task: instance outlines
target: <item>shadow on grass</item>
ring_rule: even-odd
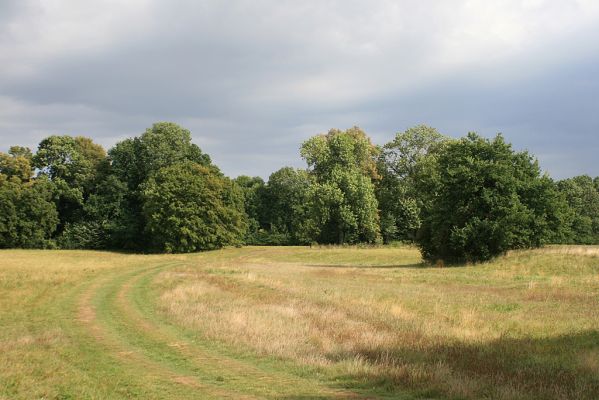
[[[502,338],[489,343],[469,344],[457,342],[452,344],[434,343],[420,343],[409,346],[376,350],[356,349],[350,352],[329,354],[331,361],[359,360],[376,367],[369,370],[380,372],[370,373],[359,373],[336,377],[344,387],[366,393],[380,394],[386,397],[390,395],[410,395],[420,398],[436,398],[447,399],[462,398],[475,399],[479,398],[526,399],[567,399],[594,400],[599,399],[599,331],[591,330],[572,335],[540,339],[529,338],[523,339]]]
[[[437,268],[433,264],[423,263],[411,263],[407,264],[385,265],[351,265],[329,264],[302,264],[302,266],[314,268],[341,268],[372,269],[401,269],[399,268],[411,269],[420,268],[418,269],[431,268]]]

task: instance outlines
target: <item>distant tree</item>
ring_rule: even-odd
[[[217,169],[211,163],[210,157],[201,151],[199,147],[191,142],[191,132],[172,122],[160,122],[154,124],[139,137],[122,141],[109,151],[114,174],[122,181],[127,183],[131,190],[135,190],[150,176],[162,168],[181,162],[190,161]]]
[[[40,142],[37,152],[33,158],[35,167],[40,169],[44,173],[50,177],[53,181],[62,180],[71,188],[80,188],[82,192],[87,189],[94,179],[98,171],[100,164],[106,160],[106,153],[102,147],[98,144],[93,143],[91,139],[80,136],[74,137],[65,135],[63,136],[51,136],[46,138]]]
[[[560,225],[564,222],[565,204],[551,179],[541,173],[537,162],[526,152],[515,153],[499,134],[494,140],[487,140],[471,132],[467,137],[441,146],[428,175],[429,198],[423,203],[422,224],[417,241],[425,258],[432,261],[440,259],[448,262],[477,261],[487,260],[510,249],[536,247],[553,240]]]
[[[440,133],[434,128],[424,125],[419,125],[408,129],[404,132],[397,133],[394,139],[384,146],[382,154],[384,157],[387,170],[392,172],[396,177],[409,179],[415,176],[421,159],[428,155],[432,148],[448,140],[448,138]]]
[[[148,179],[142,188],[143,211],[146,222],[145,233],[149,236],[150,242],[156,250],[172,253],[180,253],[214,249],[229,245],[236,245],[242,242],[246,227],[243,204],[243,195],[239,188],[230,180],[217,173],[211,168],[188,161],[162,168]]]
[[[61,248],[88,249],[127,248],[134,247],[131,243],[127,243],[127,239],[135,234],[134,228],[137,227],[137,221],[132,220],[131,215],[128,211],[127,197],[128,193],[127,185],[119,180],[116,176],[109,174],[99,178],[92,192],[86,200],[83,206],[84,217],[73,223],[67,224],[59,239],[59,244]]]
[[[592,178],[586,175],[583,175],[563,180],[558,182],[558,188],[564,195],[572,212],[571,219],[571,235],[567,241],[572,243],[587,244],[599,244],[599,193]]]
[[[288,167],[284,167],[270,175],[264,197],[264,214],[269,226],[270,232],[281,235],[280,244],[308,244],[311,240],[309,213],[310,189],[312,184],[308,171]]]
[[[376,160],[380,150],[374,145],[364,131],[357,126],[344,131],[337,129],[332,129],[326,134],[316,135],[303,143],[300,150],[300,154],[307,162],[310,172],[319,180],[327,180],[341,168],[358,170],[361,174],[372,179],[378,179],[378,174]]]
[[[435,129],[424,125],[419,125],[403,132],[397,133],[394,139],[383,147],[378,160],[378,169],[381,179],[376,181],[376,193],[381,215],[381,229],[384,241],[388,242],[392,240],[414,240],[417,231],[420,226],[420,210],[423,198],[419,191],[420,186],[418,180],[420,176],[419,172],[425,159],[433,149],[449,139]]]
[[[57,194],[55,200],[60,222],[57,233],[61,233],[67,225],[76,223],[84,218],[83,207],[85,200],[93,188],[101,166],[107,162],[106,153],[103,148],[88,138],[79,136],[75,137],[65,135],[63,136],[51,136],[44,139],[40,142],[37,152],[32,158],[35,167],[39,169],[41,174],[46,176],[53,182]]]
[[[375,242],[380,238],[378,204],[375,196],[373,180],[379,178],[376,166],[377,149],[363,131],[356,127],[343,131],[332,129],[325,135],[317,135],[302,144],[301,156],[307,161],[310,173],[315,180],[310,190],[310,224],[313,230],[312,237],[322,243],[338,243]]]
[[[32,154],[30,149],[17,146],[12,146],[9,151],[8,154],[0,152],[0,173],[5,175],[7,178],[16,177],[24,182],[29,181],[33,175]]]
[[[43,248],[51,246],[51,237],[59,223],[57,210],[53,201],[54,193],[53,183],[42,177],[32,182],[23,182],[17,177],[8,177],[0,172],[0,248]]]
[[[149,245],[146,241],[145,228],[146,222],[143,210],[142,185],[160,170],[175,164],[188,161],[200,164],[210,169],[216,174],[220,174],[218,168],[212,164],[209,156],[201,151],[199,147],[191,142],[191,132],[174,123],[166,122],[158,122],[146,130],[141,136],[119,142],[109,151],[110,173],[116,177],[118,181],[124,183],[127,189],[124,196],[118,203],[122,208],[122,212],[114,226],[118,227],[113,237],[118,247],[137,249],[142,249]]]
[[[256,239],[256,236],[263,226],[264,222],[264,218],[263,213],[265,185],[264,180],[259,177],[252,177],[241,175],[233,180],[241,190],[244,198],[244,207],[247,218],[248,225],[246,243],[251,244],[260,244]]]

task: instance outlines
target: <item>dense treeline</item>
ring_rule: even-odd
[[[580,176],[556,182],[542,172],[536,160],[526,152],[517,152],[499,135],[490,141],[472,133],[458,140],[443,136],[433,128],[421,125],[398,134],[385,146],[375,146],[364,132],[356,127],[343,131],[335,129],[304,141],[299,152],[308,165],[306,169],[283,168],[271,174],[267,182],[258,177],[227,178],[191,140],[190,132],[173,123],[156,123],[139,136],[119,142],[107,152],[87,137],[51,136],[41,141],[34,155],[30,149],[15,146],[0,155],[0,248],[75,248],[167,252],[189,252],[245,244],[374,243],[400,241],[417,242],[425,259],[452,262],[485,260],[510,249],[536,247],[548,243],[599,243],[599,178]]]

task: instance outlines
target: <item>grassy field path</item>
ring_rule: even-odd
[[[268,363],[258,365],[250,359],[237,359],[167,321],[156,312],[155,298],[158,294],[152,291],[152,284],[159,274],[184,265],[176,256],[170,257],[119,255],[129,261],[123,262],[117,254],[104,254],[99,267],[85,257],[85,252],[57,252],[53,260],[45,259],[42,252],[15,252],[15,265],[5,266],[0,277],[0,287],[3,295],[0,299],[0,352],[0,399],[119,399],[123,398],[170,399],[329,399],[365,398],[349,391],[329,387],[321,381],[279,370]],[[111,258],[115,260],[115,265],[110,265]]]
[[[100,278],[89,286],[80,297],[78,312],[79,318],[93,338],[104,345],[117,361],[132,369],[147,374],[149,379],[181,386],[177,391],[183,395],[192,394],[198,398],[239,399],[276,398],[357,398],[356,394],[328,388],[319,383],[278,371],[261,369],[254,365],[215,352],[212,347],[191,339],[175,327],[167,324],[154,313],[151,298],[148,293],[151,281],[158,273],[182,263],[169,263],[161,265],[141,268]]]

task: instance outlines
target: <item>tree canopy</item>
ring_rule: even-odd
[[[143,204],[143,212],[147,222],[145,230],[151,244],[157,251],[172,252],[189,252],[219,248],[224,246],[241,244],[246,227],[244,216],[243,195],[239,187],[227,178],[207,167],[190,161],[186,161],[162,168],[147,181],[142,190]]]
[[[562,180],[558,182],[558,187],[565,197],[571,210],[570,223],[570,230],[563,241],[570,243],[595,244],[599,242],[599,187],[596,185],[599,181],[597,178],[593,179],[586,175],[584,175]]]
[[[384,145],[378,159],[378,170],[381,178],[376,183],[376,194],[379,204],[381,219],[381,232],[385,242],[396,240],[413,241],[421,224],[420,217],[420,210],[422,206],[424,193],[420,184],[422,172],[426,165],[427,157],[431,157],[431,152],[448,139],[433,128],[424,125],[420,125],[396,134],[392,141]]]
[[[339,243],[376,242],[380,236],[378,207],[373,180],[378,178],[376,166],[377,147],[373,145],[367,135],[360,128],[355,127],[344,131],[333,129],[325,135],[318,135],[303,143],[301,150],[302,157],[307,161],[310,175],[315,179],[309,194],[310,213],[309,211],[310,226],[313,231],[313,237],[324,243]]]
[[[525,152],[515,152],[500,134],[492,140],[485,139],[471,132],[467,137],[447,143],[439,148],[434,164],[435,174],[429,175],[429,197],[422,210],[422,225],[417,240],[425,258],[432,261],[440,259],[449,262],[472,261],[484,261],[511,249],[537,247],[550,241],[559,224],[564,204],[551,179],[541,174],[538,162]]]
[[[173,122],[158,122],[137,136],[120,141],[108,151],[84,136],[52,135],[42,140],[35,152],[16,145],[0,155],[0,247],[110,249],[162,252],[189,252],[243,244],[267,245],[346,244],[403,241],[418,244],[426,260],[453,262],[486,260],[510,249],[534,247],[549,243],[599,244],[599,177],[579,176],[556,182],[541,172],[538,162],[528,152],[516,152],[500,135],[490,140],[472,133],[459,140],[449,138],[423,124],[398,133],[389,143],[377,147],[360,127],[314,135],[301,145],[300,154],[307,168],[284,167],[272,173],[267,179],[243,175],[230,180],[192,140],[191,132]]]

